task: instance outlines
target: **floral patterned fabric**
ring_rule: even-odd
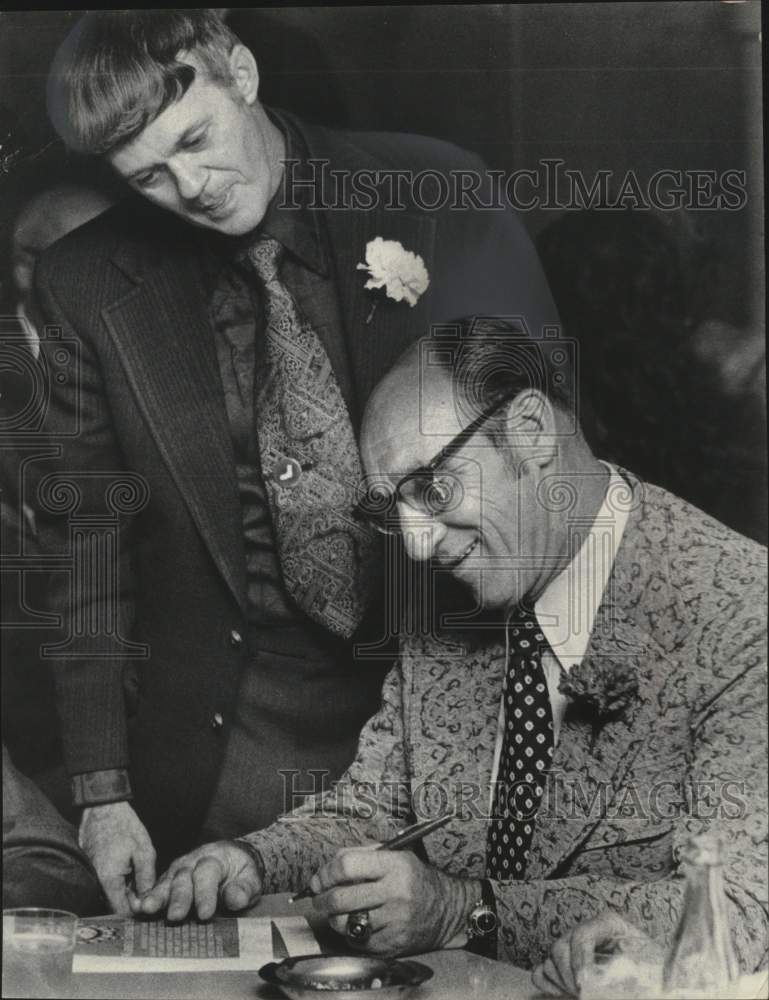
[[[652,936],[669,942],[681,911],[684,881],[678,855],[689,835],[710,829],[723,840],[724,876],[734,943],[744,973],[766,966],[769,905],[767,901],[766,550],[657,487],[633,481],[633,506],[583,661],[603,671],[614,665],[637,672],[637,693],[622,711],[605,719],[575,702],[567,709],[536,823],[525,881],[493,883],[500,918],[499,957],[528,968],[543,959],[554,939],[608,907],[617,909]],[[335,788],[249,838],[264,855],[270,891],[296,889],[342,846],[388,838],[407,823],[443,812],[448,804],[460,806],[460,815],[424,841],[430,862],[454,876],[484,877],[489,789],[505,663],[504,646],[470,652],[420,636],[403,642],[401,660],[385,681],[381,710],[362,731],[357,758]]]

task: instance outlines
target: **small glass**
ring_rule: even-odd
[[[3,910],[3,997],[15,997],[54,998],[67,996],[71,991],[73,957],[78,919],[76,915],[63,910],[33,908]]]
[[[609,997],[619,1000],[649,1000],[662,996],[662,972],[664,957],[663,950],[645,935],[619,936],[611,940],[611,950],[596,953],[593,964],[583,970],[579,994],[581,1000],[605,1000]]]

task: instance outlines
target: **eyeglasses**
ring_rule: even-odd
[[[459,477],[447,472],[439,473],[440,466],[462,448],[512,397],[503,396],[483,412],[461,431],[426,464],[401,478],[393,489],[382,481],[362,484],[363,495],[353,510],[353,516],[359,521],[364,522],[383,534],[392,535],[400,534],[401,527],[397,509],[398,503],[404,503],[417,512],[433,517],[444,515],[459,506],[463,498],[463,489]]]

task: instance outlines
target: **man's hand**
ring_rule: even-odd
[[[368,911],[372,935],[364,947],[369,952],[391,955],[415,953],[438,949],[450,941],[465,925],[466,917],[481,889],[469,881],[450,876],[424,864],[410,852],[377,851],[364,847],[342,849],[332,861],[319,870],[310,881],[310,888],[315,892],[314,907],[327,916],[331,928],[345,935],[349,913],[362,910]]]
[[[194,903],[197,915],[202,920],[207,920],[215,913],[219,900],[227,910],[241,910],[256,903],[263,890],[264,870],[253,855],[233,841],[218,841],[201,847],[175,860],[153,888],[140,898],[133,896],[129,899],[134,914],[153,915],[165,909],[169,920],[183,920],[189,913]]]
[[[548,956],[543,963],[534,970],[532,976],[535,987],[546,994],[578,996],[585,976],[612,956],[624,954],[637,963],[661,964],[664,959],[664,949],[618,914],[608,911],[599,916],[576,926],[570,933],[555,941]]]
[[[93,864],[105,894],[114,913],[125,916],[130,914],[126,878],[131,876],[137,893],[149,890],[155,881],[155,851],[149,835],[133,809],[127,801],[85,808],[82,816],[78,836],[79,844]]]

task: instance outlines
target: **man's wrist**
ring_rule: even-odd
[[[132,799],[132,791],[127,770],[122,768],[115,768],[76,774],[71,777],[71,784],[73,803],[75,807],[84,808],[115,803]]]
[[[450,942],[459,943],[459,939],[467,936],[467,928],[468,918],[481,894],[481,884],[480,880],[461,878],[447,875],[448,880],[449,896],[444,911],[446,918],[442,930],[439,946],[443,947]]]
[[[232,842],[238,847],[244,850],[250,856],[256,867],[260,883],[264,886],[265,876],[265,866],[263,858],[260,852],[256,846],[246,838],[235,838]]]

